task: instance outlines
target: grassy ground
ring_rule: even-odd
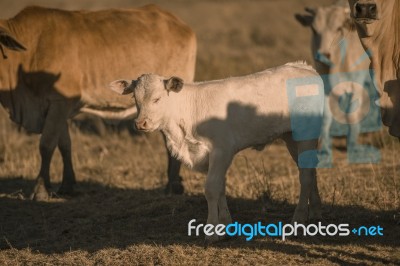
[[[73,156],[78,182],[76,194],[69,198],[55,197],[47,202],[33,202],[28,199],[39,167],[38,136],[24,134],[12,126],[1,109],[0,116],[0,265],[31,264],[141,264],[254,264],[275,265],[280,264],[349,265],[400,264],[400,229],[398,224],[400,205],[400,164],[397,159],[399,144],[383,131],[371,136],[364,136],[362,141],[381,147],[382,160],[379,164],[347,165],[344,139],[335,140],[335,168],[318,170],[324,217],[328,223],[349,223],[353,226],[362,225],[381,225],[384,229],[384,237],[350,237],[344,238],[298,237],[283,241],[272,238],[257,238],[250,243],[239,237],[204,249],[202,237],[187,237],[187,224],[192,218],[205,223],[208,208],[203,193],[204,176],[186,169],[182,171],[186,193],[181,196],[165,196],[162,191],[166,181],[166,157],[160,134],[132,135],[126,130],[119,132],[108,132],[102,136],[83,132],[72,126]],[[304,6],[330,2],[313,0],[247,1],[191,1],[175,0],[171,1],[155,1],[182,17],[196,30],[199,42],[197,73],[198,80],[245,74],[298,59],[309,59],[309,32],[297,25],[292,15]],[[290,220],[298,198],[299,186],[296,168],[284,146],[279,141],[261,152],[246,150],[236,157],[227,177],[227,196],[233,219],[243,223],[260,221],[273,222]],[[73,9],[80,8],[122,7],[129,5],[128,1],[97,2],[35,1],[44,4]],[[0,16],[7,17],[19,10],[25,1],[1,1]],[[55,192],[60,182],[61,160],[58,152],[53,161],[51,172]],[[146,1],[136,1],[133,5],[140,5]]]

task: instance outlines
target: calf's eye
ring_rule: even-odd
[[[155,98],[157,99],[153,100],[153,103],[158,103],[159,102],[161,98]]]

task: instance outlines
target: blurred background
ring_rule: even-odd
[[[310,39],[311,31],[301,26],[294,18],[294,13],[303,11],[305,6],[315,7],[336,2],[331,0],[206,0],[202,1],[194,0],[155,0],[151,1],[119,0],[110,1],[104,0],[81,1],[77,0],[39,0],[35,1],[23,0],[1,0],[0,5],[0,18],[10,18],[27,5],[37,5],[72,10],[86,9],[95,10],[110,8],[130,8],[152,3],[156,4],[168,10],[182,19],[191,26],[197,35],[198,41],[198,48],[197,67],[195,79],[199,81],[247,74],[296,60],[307,60],[311,65]]]

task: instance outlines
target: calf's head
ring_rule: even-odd
[[[331,6],[315,8],[305,8],[305,11],[309,14],[295,14],[295,17],[299,23],[306,27],[310,27],[312,31],[312,50],[314,57],[316,69],[321,74],[327,74],[331,65],[338,64],[338,59],[333,57],[338,53],[332,49],[334,48],[341,39],[346,36],[347,31],[351,30],[352,24],[349,14],[350,10],[347,6],[337,4]]]
[[[113,81],[109,88],[122,95],[128,95],[132,93],[134,97],[138,111],[138,116],[135,120],[135,125],[138,130],[148,132],[154,131],[161,128],[165,123],[168,113],[171,113],[171,109],[174,105],[171,101],[170,93],[178,93],[183,87],[183,80],[177,77],[166,78],[153,74],[144,74],[136,80],[119,80]]]

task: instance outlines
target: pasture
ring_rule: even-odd
[[[334,144],[334,167],[330,169],[318,169],[318,183],[323,205],[323,216],[327,223],[349,223],[351,227],[379,225],[384,228],[384,236],[314,237],[292,237],[285,241],[269,237],[257,237],[248,243],[242,236],[204,248],[204,237],[187,237],[187,223],[193,219],[205,224],[207,215],[207,207],[203,186],[205,176],[183,167],[182,172],[185,195],[165,195],[163,190],[166,183],[166,153],[160,133],[144,134],[132,133],[132,124],[109,128],[100,135],[86,125],[71,122],[71,135],[73,146],[73,159],[78,183],[73,197],[59,197],[56,193],[48,202],[33,202],[29,198],[40,164],[38,145],[39,136],[26,134],[11,123],[4,111],[0,108],[0,265],[94,265],[122,264],[127,265],[202,265],[206,264],[217,265],[243,264],[258,265],[295,265],[300,264],[323,265],[400,265],[400,163],[398,159],[399,142],[387,134],[386,129],[360,137],[363,143],[379,147],[383,158],[379,164],[347,164],[345,138],[335,139]],[[195,80],[207,80],[247,74],[289,62],[304,59],[311,64],[310,41],[310,30],[300,26],[294,19],[294,13],[302,11],[305,6],[316,6],[334,2],[325,0],[222,0],[216,1],[174,0],[168,1],[152,0],[157,4],[177,15],[190,25],[197,34],[198,50]],[[290,221],[298,199],[299,185],[297,169],[283,143],[278,141],[260,152],[249,150],[241,152],[235,159],[227,175],[227,187],[228,203],[234,220],[243,223]],[[3,0],[0,4],[0,18],[14,16],[26,3],[70,9],[95,9],[140,6],[150,1],[105,0],[97,1]],[[60,184],[62,168],[61,157],[57,150],[51,170],[51,179],[54,192]]]

